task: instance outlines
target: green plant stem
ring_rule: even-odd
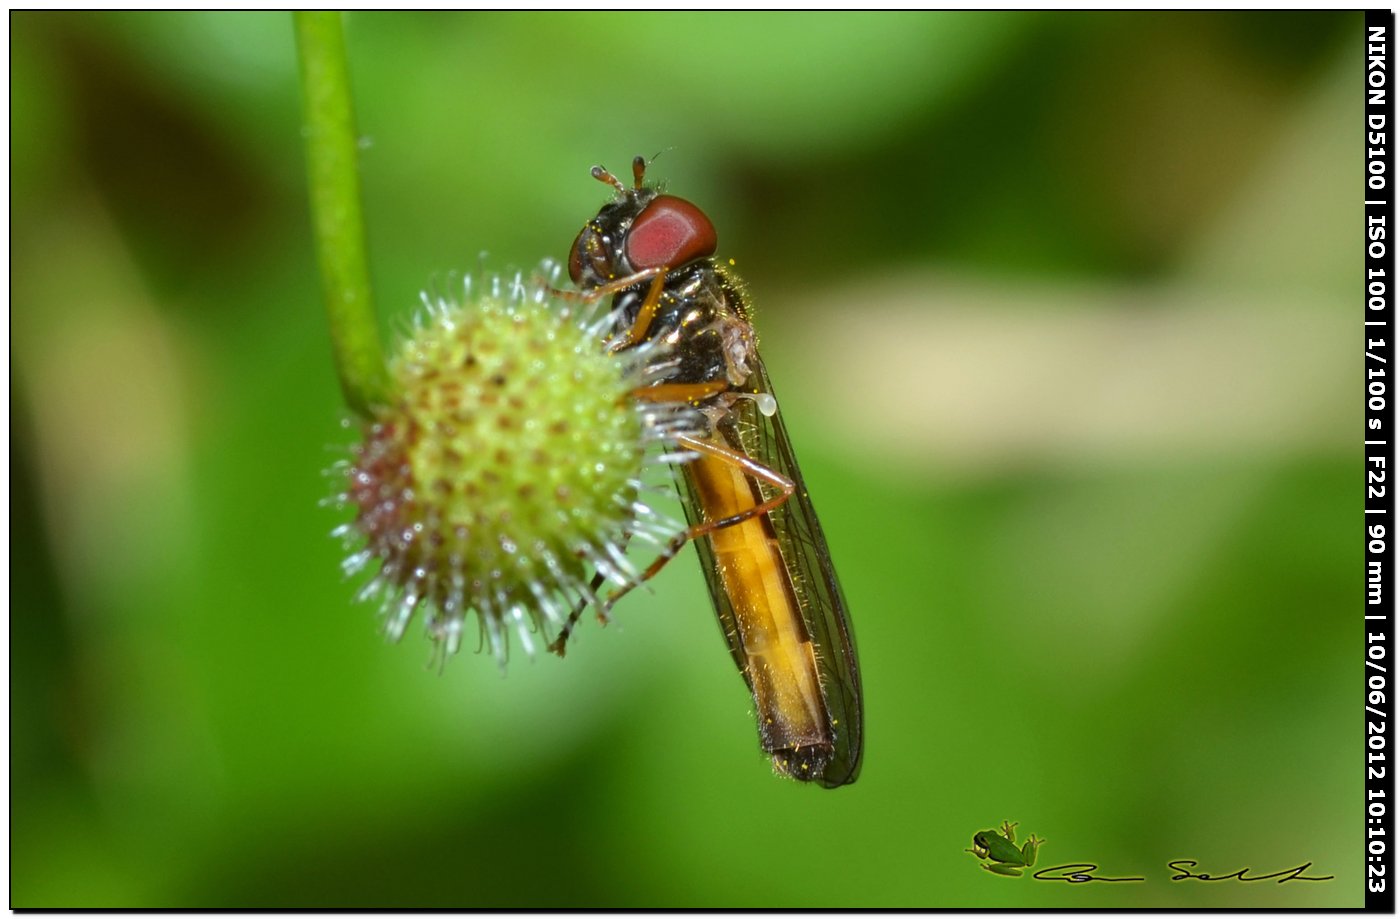
[[[304,129],[314,230],[337,368],[344,396],[351,410],[370,418],[374,406],[386,404],[389,386],[382,345],[370,288],[358,169],[358,152],[341,13],[319,11],[294,13],[305,114]]]

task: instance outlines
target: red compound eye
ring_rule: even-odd
[[[635,219],[626,237],[625,248],[628,263],[635,270],[678,267],[715,253],[717,242],[714,226],[701,210],[693,204],[677,197],[662,195],[652,200]]]

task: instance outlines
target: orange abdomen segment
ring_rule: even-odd
[[[833,740],[812,644],[770,520],[763,514],[708,533],[719,575],[732,606],[744,659],[744,671],[754,697],[763,749],[773,755],[775,766],[799,779],[817,779],[831,752]],[[762,502],[752,482],[739,466],[704,454],[686,465],[685,471],[708,522],[743,513]]]

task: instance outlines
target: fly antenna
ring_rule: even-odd
[[[601,165],[594,165],[590,171],[592,176],[599,181],[612,185],[619,193],[625,194],[627,190],[621,181],[614,176]]]

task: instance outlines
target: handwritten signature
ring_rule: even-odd
[[[1199,862],[1189,859],[1180,859],[1167,862],[1167,866],[1174,872],[1170,879],[1174,882],[1188,880],[1211,882],[1233,880],[1243,882],[1274,880],[1278,883],[1293,881],[1331,881],[1335,876],[1312,877],[1302,873],[1313,867],[1310,861],[1292,868],[1261,875],[1252,875],[1252,867],[1244,867],[1228,874],[1214,875],[1203,872],[1198,873],[1188,869],[1199,867]],[[1037,880],[1073,883],[1102,882],[1144,882],[1146,877],[1111,877],[1095,874],[1100,868],[1098,864],[1085,862],[1064,864],[1037,870],[1032,876]]]
[[[1309,881],[1321,881],[1332,880],[1335,876],[1315,877],[1304,876],[1302,872],[1312,867],[1312,862],[1306,862],[1294,868],[1265,875],[1248,876],[1252,868],[1246,867],[1230,874],[1214,876],[1206,873],[1194,873],[1188,870],[1186,866],[1194,867],[1198,865],[1196,861],[1182,859],[1168,862],[1168,867],[1179,873],[1173,875],[1171,880],[1176,881],[1191,879],[1210,881],[1236,880],[1246,882],[1260,881],[1278,878],[1276,883],[1283,883],[1294,880]]]

